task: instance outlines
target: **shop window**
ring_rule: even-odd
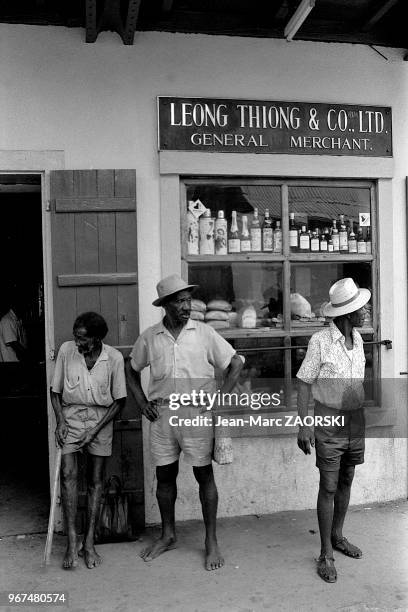
[[[365,341],[366,359],[366,397],[368,402],[376,402],[376,384],[379,368],[379,351],[376,343],[379,337],[377,284],[375,188],[373,183],[359,181],[235,180],[209,179],[186,179],[182,185],[181,219],[182,237],[182,271],[185,279],[200,286],[194,297],[200,301],[200,318],[217,329],[248,360],[240,384],[256,390],[279,389],[285,409],[294,409],[296,405],[296,373],[305,355],[310,337],[314,332],[329,324],[322,311],[331,285],[338,279],[351,276],[360,287],[371,289],[372,296],[361,332]],[[268,409],[280,410],[282,406]]]

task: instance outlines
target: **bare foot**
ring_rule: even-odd
[[[76,568],[78,564],[78,556],[76,548],[69,545],[68,545],[65,553],[63,561],[62,566],[64,569],[69,570]]]
[[[89,547],[85,547],[85,544],[80,551],[80,556],[83,556],[86,565],[88,569],[92,569],[102,564],[102,559],[98,553],[93,545]]]
[[[162,537],[154,542],[140,553],[140,557],[146,562],[151,561],[166,551],[174,549],[177,545],[175,536],[169,536],[167,537]]]
[[[216,540],[212,541],[206,541],[205,550],[206,548],[205,567],[209,571],[221,568],[224,564],[224,559],[221,554]]]

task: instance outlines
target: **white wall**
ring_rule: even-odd
[[[394,341],[394,350],[384,356],[384,375],[392,377],[407,369],[407,300],[405,182],[408,165],[408,66],[400,49],[381,49],[388,61],[367,46],[294,42],[260,39],[137,32],[134,47],[125,47],[114,33],[102,33],[95,44],[84,44],[84,30],[0,24],[0,149],[18,150],[43,149],[64,151],[66,168],[137,168],[140,309],[141,329],[156,321],[158,312],[150,305],[155,296],[155,285],[161,274],[160,227],[160,183],[157,141],[156,95],[165,95],[242,98],[272,100],[292,100],[393,106],[394,174],[390,188],[384,187],[380,200],[383,330]],[[313,459],[303,457],[297,449],[294,436],[238,440],[235,446],[236,461],[232,466],[216,469],[220,490],[220,514],[245,514],[314,506],[317,478]],[[385,440],[368,440],[367,464],[359,469],[352,501],[358,503],[402,497],[407,493],[407,463],[406,440]],[[199,517],[199,504],[189,471],[184,466],[179,489],[178,518]],[[146,512],[149,523],[158,520],[152,476],[146,453]],[[348,177],[344,158],[336,157],[340,166]],[[271,155],[271,173],[275,159]],[[323,159],[316,157],[316,166]]]

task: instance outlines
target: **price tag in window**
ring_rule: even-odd
[[[371,226],[371,221],[370,217],[371,217],[370,213],[359,213],[359,225],[362,227],[367,227]]]
[[[195,201],[189,201],[188,204],[188,208],[189,210],[197,219],[205,212],[206,208],[202,202],[198,199]]]

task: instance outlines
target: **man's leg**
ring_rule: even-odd
[[[207,570],[212,570],[220,568],[224,565],[224,560],[219,550],[216,535],[216,521],[218,501],[218,493],[214,478],[212,464],[200,467],[193,467],[193,471],[196,479],[199,485],[199,493],[206,532],[205,544],[206,554],[205,566]]]
[[[85,563],[89,569],[94,568],[101,564],[102,560],[96,551],[94,543],[96,521],[99,514],[103,483],[103,471],[106,457],[88,454],[88,473],[87,477],[88,481],[87,512],[87,528],[85,538],[83,544],[83,551]]]
[[[321,556],[326,556],[330,558],[333,556],[333,552],[331,538],[334,509],[334,500],[337,490],[339,475],[339,470],[331,471],[320,469],[320,480],[318,497],[317,502],[317,512],[321,544]]]
[[[63,569],[70,569],[76,567],[78,563],[75,520],[76,520],[78,492],[77,491],[77,453],[71,453],[62,455],[60,476],[61,480],[61,492],[62,504],[66,523],[67,535],[67,547],[63,562]]]
[[[362,554],[361,550],[343,538],[343,530],[344,522],[349,503],[352,483],[354,477],[355,469],[355,465],[345,465],[341,464],[337,489],[334,501],[334,511],[331,537],[333,546],[348,556],[355,558],[360,558]]]
[[[142,551],[140,555],[146,562],[151,561],[165,551],[175,547],[176,540],[175,523],[175,504],[177,496],[177,478],[179,465],[178,460],[170,464],[156,467],[157,485],[156,497],[157,497],[162,523],[162,532],[161,537],[150,546]]]

